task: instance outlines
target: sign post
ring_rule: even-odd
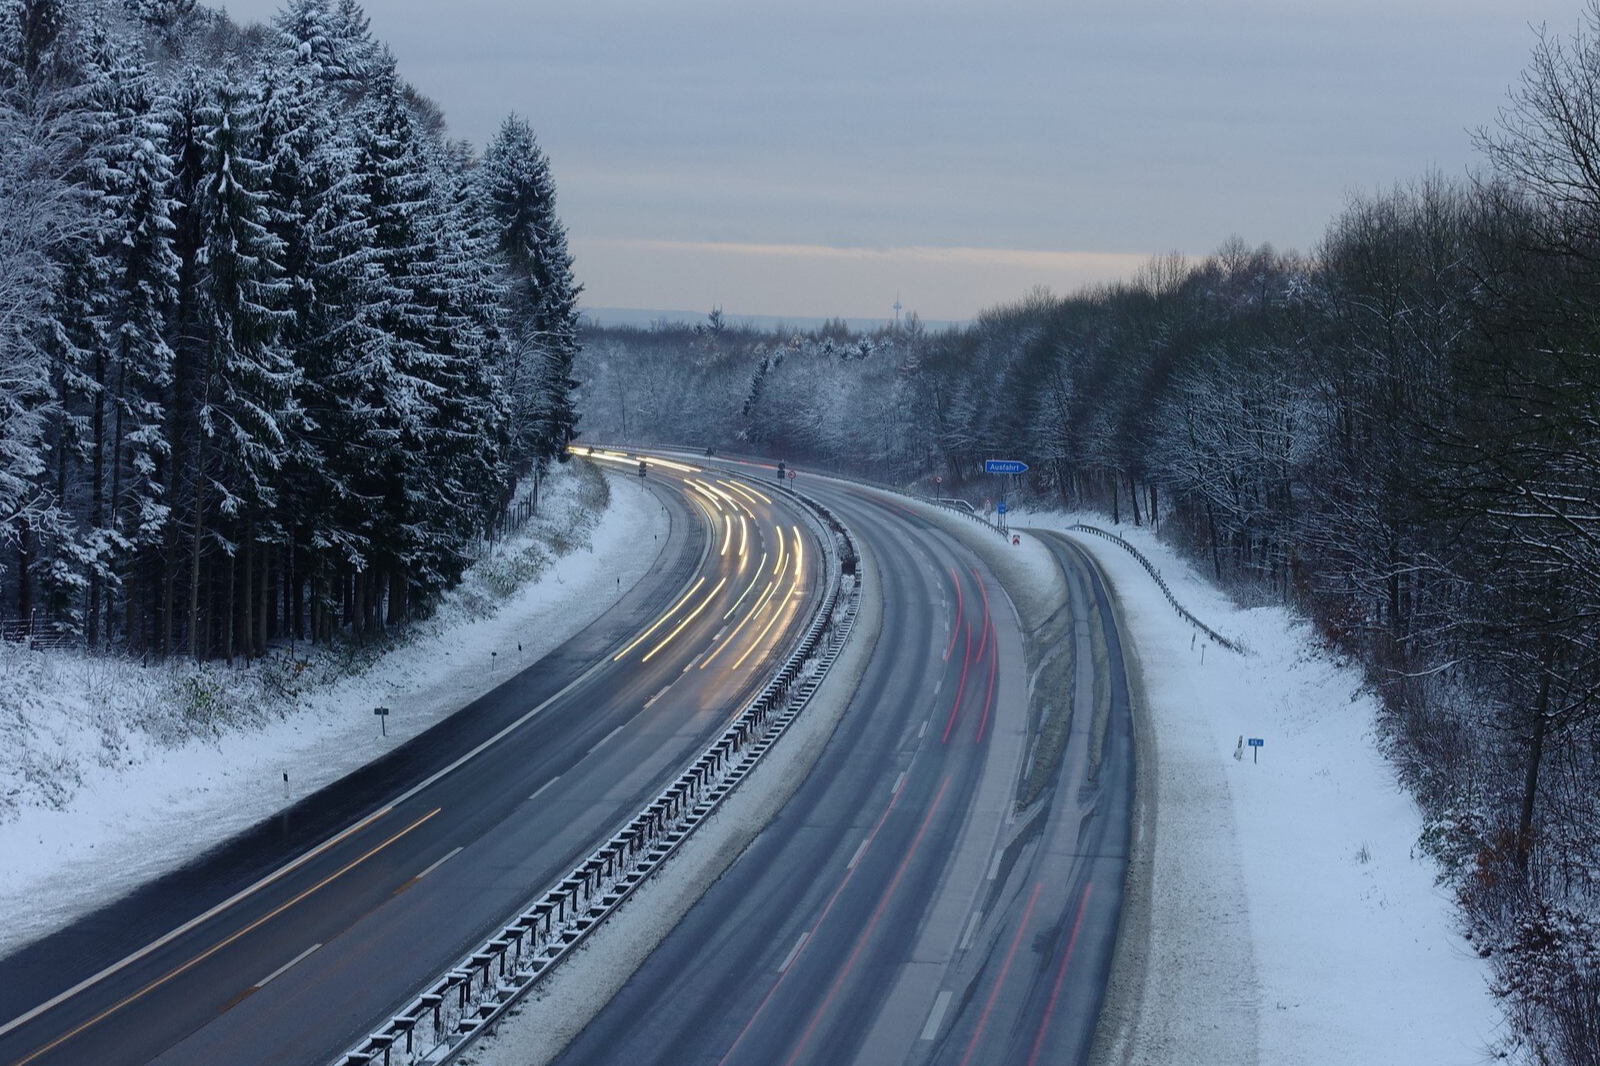
[[[387,717],[390,713],[390,708],[379,706],[374,709],[374,714],[380,717],[380,722],[382,731],[382,735],[386,737],[386,725]],[[285,775],[286,780],[287,782],[287,775]]]
[[[985,472],[998,475],[1020,475],[1026,473],[1029,468],[1028,463],[1018,460],[986,459],[984,465]],[[1007,528],[1005,518],[1007,507],[1002,489],[1001,498],[999,503],[1000,525],[1002,530]]]
[[[1264,746],[1264,738],[1249,738],[1248,744],[1252,751],[1252,759],[1253,763],[1258,763],[1259,750]]]

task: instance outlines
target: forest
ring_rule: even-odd
[[[1490,960],[1513,1027],[1509,1041],[1540,1063],[1600,1064],[1600,283],[1600,8],[1590,6],[1584,33],[1542,39],[1501,115],[1477,133],[1482,169],[1460,181],[1439,175],[1351,199],[1307,255],[1231,240],[1200,261],[1161,255],[1131,280],[1063,297],[1039,290],[951,332],[927,334],[915,320],[863,336],[843,328],[762,332],[725,325],[720,314],[693,328],[662,323],[651,329],[585,327],[576,376],[590,436],[682,443],[843,471],[931,494],[992,495],[980,467],[986,457],[1029,461],[1024,491],[1036,505],[1100,512],[1112,523],[1151,524],[1245,602],[1289,602],[1312,620],[1331,653],[1356,657],[1386,708],[1385,741],[1427,819],[1423,846],[1441,860],[1475,946]]]
[[[440,108],[405,81],[354,0],[289,0],[270,26],[241,26],[192,0],[0,0],[0,622],[6,637],[74,643],[140,657],[252,658],[274,641],[362,634],[426,612],[482,543],[535,505],[540,481],[577,429],[572,395],[578,294],[548,161],[526,120],[510,115],[484,152],[448,137]]]

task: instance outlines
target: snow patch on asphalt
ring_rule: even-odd
[[[64,651],[41,653],[0,644],[0,685],[15,686],[2,707],[9,765],[0,771],[18,781],[61,781],[51,806],[26,805],[0,828],[0,912],[8,917],[0,933],[2,955],[170,870],[424,731],[570,638],[607,609],[653,566],[668,529],[667,514],[654,495],[613,477],[610,506],[578,549],[560,557],[497,606],[463,602],[472,591],[472,578],[403,644],[376,658],[361,672],[268,709],[250,721],[221,723],[214,736],[175,735],[128,724],[171,712],[151,705],[172,697],[169,671]],[[541,512],[552,516],[573,505],[574,478],[555,477]],[[221,685],[245,684],[244,671],[210,670]],[[382,737],[373,707],[389,706],[388,737]],[[500,555],[531,547],[524,536],[507,541]]]

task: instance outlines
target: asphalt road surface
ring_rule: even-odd
[[[804,632],[804,622],[820,595],[820,547],[792,502],[711,474],[654,464],[646,483],[671,511],[672,532],[652,576],[566,645],[395,752],[178,871],[0,961],[0,1062],[20,1064],[187,1064],[320,1063],[334,1058],[637,811],[735,714]]]
[[[859,688],[821,761],[788,804],[561,1057],[562,1066],[613,1064],[1072,1063],[1085,1061],[1110,969],[1126,868],[1133,771],[1131,724],[1120,642],[1105,585],[1087,556],[1063,537],[1044,540],[1068,578],[1073,689],[1056,700],[1073,715],[1061,755],[1040,796],[1019,811],[1017,785],[1039,723],[1030,722],[1023,638],[1001,585],[973,552],[892,495],[809,476],[804,487],[840,514],[877,561],[885,603],[884,628]]]

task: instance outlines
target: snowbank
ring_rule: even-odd
[[[400,644],[353,663],[348,655],[318,652],[302,670],[281,659],[235,670],[179,664],[152,666],[67,652],[40,653],[0,644],[0,818],[0,910],[9,920],[0,930],[0,955],[180,864],[423,731],[577,633],[615,601],[618,586],[630,588],[652,567],[657,553],[637,546],[666,540],[667,516],[655,497],[618,479],[603,517],[585,507],[582,479],[564,472],[551,480],[540,518],[472,568],[431,619],[414,627]],[[379,704],[392,708],[384,738],[371,709]]]
[[[1145,961],[1142,997],[1119,1005],[1130,1017],[1107,1061],[1147,1064],[1256,1061],[1273,1066],[1344,1066],[1351,1063],[1468,1064],[1486,1060],[1500,1014],[1487,988],[1488,970],[1455,930],[1450,894],[1435,885],[1438,869],[1416,846],[1422,819],[1380,750],[1376,702],[1356,666],[1324,650],[1308,625],[1283,607],[1239,608],[1146,530],[1118,530],[1156,565],[1181,603],[1212,628],[1243,641],[1254,653],[1246,658],[1211,645],[1177,614],[1131,554],[1097,537],[1074,533],[1114,584],[1143,683],[1143,707],[1155,753],[1155,820],[1148,861],[1149,908]],[[1076,520],[1107,527],[1103,516],[1013,515],[1013,525],[1067,530]],[[1238,745],[1260,737],[1259,764]]]

